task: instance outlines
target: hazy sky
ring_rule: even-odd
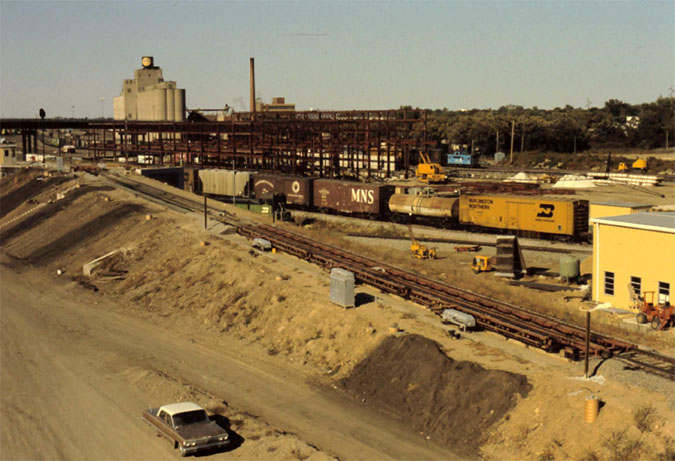
[[[187,108],[222,108],[226,103],[238,110],[248,110],[249,57],[256,58],[256,95],[267,101],[281,95],[301,109],[388,109],[406,105],[428,108],[496,108],[509,104],[550,108],[569,104],[576,107],[601,106],[611,97],[631,103],[651,102],[675,85],[675,1],[485,1],[189,1],[183,0],[132,2],[102,1],[0,1],[0,116],[5,117],[34,117],[41,106],[45,108],[48,117],[73,115],[100,117],[103,97],[105,116],[112,116],[112,98],[120,94],[123,79],[132,77],[143,55],[155,56],[155,64],[163,68],[165,78],[186,89]]]

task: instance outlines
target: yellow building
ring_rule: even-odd
[[[606,217],[611,216],[617,216],[642,212],[646,212],[653,208],[651,204],[620,202],[591,202],[589,210],[589,219]]]
[[[618,308],[632,308],[631,289],[639,296],[649,291],[655,291],[654,300],[660,303],[670,302],[671,288],[675,286],[675,213],[637,213],[626,215],[591,219],[593,230],[593,300],[599,302],[607,302]]]

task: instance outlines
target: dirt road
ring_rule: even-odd
[[[292,368],[277,363],[261,349],[222,335],[191,335],[136,316],[123,315],[115,302],[89,292],[64,278],[58,279],[3,255],[1,273],[1,358],[2,362],[0,452],[1,459],[164,459],[176,456],[166,440],[156,438],[140,418],[142,409],[163,403],[159,387],[141,385],[145,376],[151,374],[180,385],[200,389],[237,408],[256,415],[276,428],[293,434],[327,454],[346,459],[423,458],[446,459],[454,457],[448,451],[425,443],[421,437],[344,399],[337,393],[306,384]],[[215,454],[215,458],[229,459],[262,456],[253,449],[257,440],[244,438],[242,446],[230,452]]]

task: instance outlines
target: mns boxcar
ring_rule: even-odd
[[[313,178],[290,176],[266,174],[256,174],[253,180],[253,188],[255,197],[263,197],[269,194],[284,194],[286,205],[293,205],[302,208],[309,208],[312,204],[312,186]]]
[[[313,206],[319,210],[362,215],[368,215],[374,217],[381,217],[388,212],[388,199],[395,191],[395,187],[391,185],[350,182],[337,180],[315,179],[313,185]]]
[[[562,197],[548,197],[544,196],[532,197],[501,195],[462,195],[460,199],[459,214],[460,223],[464,225],[504,230],[524,236],[539,237],[553,237],[565,240],[575,240],[579,241],[587,239],[587,227],[589,208],[588,201]]]

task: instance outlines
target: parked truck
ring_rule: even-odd
[[[182,402],[145,410],[141,416],[144,421],[157,430],[158,435],[165,437],[173,443],[173,447],[180,451],[181,456],[186,456],[204,450],[213,450],[225,448],[231,443],[227,431],[209,418],[206,410],[193,402]]]

